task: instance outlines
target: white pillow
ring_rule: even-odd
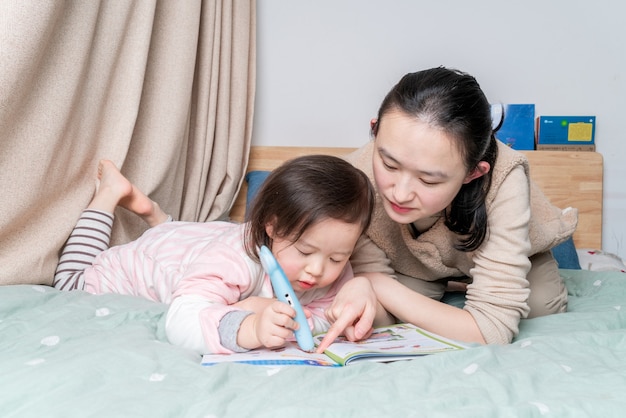
[[[596,271],[620,271],[626,273],[626,265],[620,257],[614,254],[594,249],[577,249],[580,265],[582,269]]]

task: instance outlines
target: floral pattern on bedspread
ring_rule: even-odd
[[[81,292],[64,293],[42,286],[0,286],[0,409],[3,417],[233,417],[320,417],[452,416],[503,417],[620,416],[626,408],[626,279],[621,273],[563,270],[563,274],[570,294],[569,313],[522,321],[519,337],[510,345],[482,346],[459,352],[437,354],[412,360],[386,364],[370,363],[330,369],[302,366],[279,368],[233,364],[201,367],[199,357],[166,342],[163,327],[166,306],[134,297],[115,295],[91,295]]]

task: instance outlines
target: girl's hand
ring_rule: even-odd
[[[260,313],[274,302],[277,300],[275,299],[256,296],[251,296],[247,298],[232,304],[242,310],[249,311],[259,314]]]
[[[299,328],[298,323],[293,319],[296,315],[295,311],[292,307],[285,303],[274,300],[274,301],[259,313],[252,314],[245,318],[240,327],[237,338],[238,345],[244,348],[251,349],[262,347],[272,348],[284,346],[286,341],[293,336],[293,331]]]

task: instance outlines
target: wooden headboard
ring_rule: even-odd
[[[553,204],[560,208],[575,207],[579,210],[579,223],[573,238],[577,248],[588,248],[601,249],[602,241],[603,165],[602,155],[596,152],[566,151],[525,151],[531,167],[531,177],[540,187]],[[324,154],[342,156],[354,150],[354,148],[263,146],[252,146],[247,171],[262,170],[272,170],[287,160],[298,156],[312,154]],[[235,221],[243,221],[244,217],[247,187],[245,181],[230,212],[231,219]]]

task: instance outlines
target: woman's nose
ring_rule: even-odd
[[[396,181],[394,185],[393,192],[393,196],[397,204],[409,202],[415,197],[415,193],[412,187],[412,183],[411,179],[406,176],[399,176]]]

